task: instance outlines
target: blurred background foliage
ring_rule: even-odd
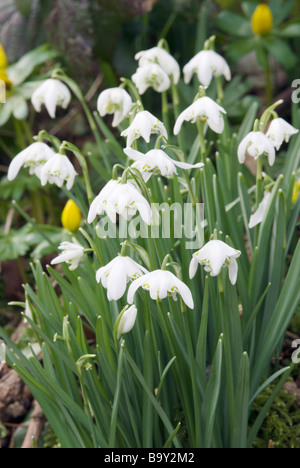
[[[26,52],[46,42],[61,53],[63,63],[68,69],[70,74],[83,81],[100,67],[105,76],[108,85],[114,84],[115,74],[127,74],[133,71],[136,64],[133,59],[133,52],[156,45],[160,37],[167,37],[171,50],[182,65],[201,48],[205,39],[212,34],[216,34],[219,42],[224,46],[230,42],[236,33],[247,30],[251,37],[251,27],[249,16],[259,2],[255,0],[244,2],[233,0],[60,0],[2,0],[0,7],[0,40],[6,51],[10,63],[16,61]],[[280,20],[286,20],[290,23],[299,23],[300,13],[300,4],[294,0],[271,0],[270,5],[274,12],[280,12]],[[299,57],[299,46],[290,34],[286,39],[291,42],[294,58]],[[292,32],[299,36],[299,31],[292,28]],[[247,34],[241,34],[244,40]],[[236,15],[229,18],[228,14]]]

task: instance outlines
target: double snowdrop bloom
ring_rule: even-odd
[[[167,139],[168,137],[166,129],[163,123],[149,112],[147,111],[142,111],[137,113],[133,121],[129,127],[121,133],[121,136],[127,137],[127,147],[131,146],[133,142],[137,139],[141,137],[148,143],[150,142],[150,138],[151,134],[159,134],[163,136]]]
[[[155,270],[134,281],[130,286],[128,292],[127,300],[129,304],[133,303],[135,293],[141,286],[144,290],[149,291],[151,299],[156,300],[160,300],[164,299],[168,296],[171,296],[176,302],[177,298],[177,294],[180,295],[185,303],[190,309],[194,309],[194,301],[190,290],[187,285],[180,280],[172,273],[166,270]]]
[[[117,127],[128,115],[132,107],[133,103],[131,97],[127,91],[121,88],[115,87],[117,88],[110,88],[103,91],[99,96],[97,103],[97,109],[101,117],[103,117],[108,114],[114,114],[112,125],[113,127]]]
[[[119,322],[117,332],[117,339],[119,339],[122,335],[127,333],[131,331],[135,323],[137,315],[137,309],[135,305],[130,306],[128,309],[128,305],[125,311],[123,313]]]
[[[63,183],[66,182],[66,186],[69,191],[72,187],[77,174],[74,167],[70,161],[67,156],[57,153],[43,166],[40,177],[42,186],[44,186],[48,183],[57,185],[58,187],[62,187]]]
[[[112,180],[108,182],[91,204],[88,215],[88,223],[92,223],[97,215],[107,214],[113,223],[115,223],[117,214],[124,217],[128,221],[135,215],[138,210],[142,219],[146,224],[150,225],[152,213],[150,205],[145,198],[136,187],[129,182],[123,184],[120,179],[118,180]]]
[[[219,77],[223,75],[227,81],[231,81],[231,72],[229,67],[227,63],[224,58],[213,50],[203,50],[194,56],[183,68],[184,80],[187,85],[190,82],[194,73],[197,73],[198,79],[201,84],[205,87],[209,86],[214,76],[215,77]]]
[[[214,101],[210,98],[205,96],[198,99],[190,106],[181,113],[178,118],[175,124],[174,131],[175,136],[180,132],[182,125],[184,121],[189,121],[192,123],[196,123],[197,121],[207,123],[210,128],[215,132],[219,134],[223,133],[224,127],[224,123],[223,114],[226,114],[226,111]]]
[[[292,135],[299,133],[299,130],[295,128],[283,119],[281,118],[276,118],[272,120],[266,135],[272,142],[274,146],[278,151],[283,143],[284,142],[288,143]]]
[[[268,157],[269,165],[272,166],[275,161],[275,155],[276,155],[274,146],[270,138],[269,138],[263,133],[259,131],[255,132],[251,132],[243,139],[238,148],[238,157],[240,164],[244,163],[247,154],[257,160],[260,156],[266,155]]]
[[[134,75],[132,75],[132,80],[135,84],[138,90],[141,95],[145,93],[148,88],[151,87],[156,91],[161,93],[168,90],[171,85],[171,81],[169,77],[165,71],[158,65],[154,63],[150,63],[141,67],[139,67]]]
[[[76,269],[84,256],[84,247],[80,244],[73,237],[72,242],[65,242],[61,243],[58,249],[62,251],[61,255],[55,258],[51,261],[51,265],[55,265],[61,263],[66,263],[70,265],[69,268],[72,271]]]
[[[97,282],[102,284],[107,290],[107,297],[109,301],[118,300],[124,295],[128,282],[136,279],[149,272],[143,267],[129,257],[120,255],[105,266],[99,269],[96,274],[96,278]]]
[[[145,51],[141,51],[134,56],[137,61],[138,59],[139,67],[143,67],[150,63],[154,63],[158,64],[169,77],[172,77],[174,84],[178,83],[180,76],[180,68],[178,62],[165,50],[159,47],[154,47]]]
[[[170,158],[164,151],[159,149],[155,149],[151,150],[144,155],[144,154],[129,147],[124,149],[124,153],[131,159],[136,162],[131,166],[138,169],[142,174],[146,183],[149,180],[152,174],[160,174],[165,177],[172,176],[177,173],[176,167],[186,170],[196,168],[200,168],[205,164],[201,163],[198,163],[194,165],[183,162],[176,161]]]
[[[42,168],[56,153],[46,144],[42,142],[35,142],[15,156],[15,157],[10,164],[7,176],[10,181],[16,178],[19,172],[22,167],[29,167],[29,171],[31,175],[35,175],[40,177]]]
[[[211,240],[202,248],[198,252],[194,253],[190,265],[189,274],[191,279],[196,275],[198,264],[205,265],[205,271],[210,273],[211,276],[217,276],[220,274],[222,267],[228,267],[230,280],[233,285],[235,284],[237,279],[238,267],[236,259],[241,255],[241,252],[229,246],[225,243],[219,240]]]
[[[68,88],[65,84],[60,81],[56,79],[47,79],[34,92],[31,99],[32,104],[36,112],[40,112],[43,104],[44,104],[51,118],[55,119],[56,111],[56,107],[60,105],[63,109],[67,108],[71,100],[71,94]]]
[[[249,222],[249,228],[251,229],[261,223],[264,219],[267,212],[268,207],[271,194],[270,192],[264,192],[264,197],[262,201],[259,205],[257,211],[251,215]]]

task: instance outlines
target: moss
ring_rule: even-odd
[[[268,414],[254,443],[253,448],[268,448],[271,440],[271,446],[275,448],[300,448],[300,410],[296,403],[296,396],[288,393],[283,388],[275,400]],[[260,395],[256,399],[252,408],[251,421],[255,420],[261,410],[274,389],[274,385],[271,385]]]

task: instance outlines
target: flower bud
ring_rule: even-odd
[[[1,44],[0,45],[0,80],[1,80],[5,83],[6,87],[10,88],[12,84],[8,77],[6,70],[6,69],[8,65],[7,58],[4,50]]]
[[[119,339],[122,335],[131,331],[135,323],[136,318],[137,314],[137,309],[133,304],[132,306],[125,310],[122,315],[119,324],[118,323],[117,338]]]
[[[262,35],[263,36],[269,34],[273,27],[273,17],[272,12],[270,8],[267,4],[259,4],[253,13],[251,21],[253,33],[258,35]]]
[[[80,210],[73,200],[71,198],[66,204],[63,210],[61,219],[62,225],[64,228],[71,232],[75,232],[79,229],[81,222],[81,214]]]
[[[292,203],[295,203],[297,201],[300,191],[300,181],[297,181],[294,185],[292,199]]]
[[[7,62],[7,58],[4,50],[2,45],[0,43],[0,68],[7,68],[8,64]]]

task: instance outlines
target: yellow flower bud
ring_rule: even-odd
[[[292,202],[294,203],[296,202],[300,192],[300,181],[297,181],[294,185],[293,193],[292,198]]]
[[[263,36],[269,34],[273,27],[273,17],[272,12],[270,8],[267,4],[259,4],[253,13],[251,21],[253,33],[258,35],[262,35]]]
[[[81,223],[81,214],[80,210],[73,200],[71,198],[66,204],[63,210],[61,219],[62,225],[67,230],[72,232],[76,232],[79,228]]]
[[[6,70],[7,66],[8,66],[7,59],[5,52],[1,44],[0,45],[0,80],[4,82],[7,88],[11,87],[12,84],[8,77]]]
[[[4,50],[1,44],[0,45],[0,68],[5,68],[3,69],[7,68],[8,64],[7,62],[7,58]]]

